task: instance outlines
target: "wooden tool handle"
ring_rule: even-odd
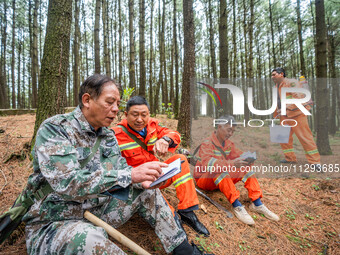
[[[116,240],[130,249],[140,255],[151,255],[151,254],[144,250],[144,249],[128,238],[115,229],[105,222],[94,215],[88,211],[85,211],[84,215],[84,219],[85,218],[94,224],[103,228],[104,228],[107,233]]]

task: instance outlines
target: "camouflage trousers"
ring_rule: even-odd
[[[108,235],[103,228],[95,226],[85,219],[57,221],[41,224],[26,224],[26,242],[28,254],[39,254],[43,255],[54,254],[125,254],[118,246],[108,239]],[[107,202],[94,208],[88,208],[88,210],[112,226],[116,228],[125,223],[133,214],[137,212],[154,228],[156,233],[163,245],[166,252],[169,253],[186,239],[186,235],[184,231],[177,226],[171,211],[160,192],[159,189],[146,190],[135,196],[130,198],[126,202],[113,197]]]

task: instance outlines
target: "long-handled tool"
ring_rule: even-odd
[[[152,255],[146,251],[141,247],[125,236],[115,229],[105,222],[94,215],[88,211],[85,211],[84,216],[85,218],[94,224],[103,228],[104,228],[107,233],[116,240],[122,244],[129,248],[136,253],[140,255]]]
[[[221,210],[225,212],[228,218],[232,218],[233,216],[233,214],[228,210],[224,207],[215,201],[213,200],[201,191],[199,189],[195,188],[197,193],[207,200],[216,207]]]

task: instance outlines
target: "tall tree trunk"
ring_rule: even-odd
[[[1,47],[1,51],[0,66],[1,70],[0,71],[0,108],[9,108],[8,100],[9,102],[8,93],[7,81],[6,72],[6,60],[7,32],[7,1],[3,1],[3,19],[1,23]]]
[[[324,0],[315,0],[316,24],[316,67],[317,89],[316,99],[317,119],[317,143],[318,149],[321,155],[328,155],[332,153],[329,143],[328,132],[328,99],[329,95],[327,85],[327,62],[326,39],[326,25],[325,21]]]
[[[236,78],[237,76],[236,70],[237,60],[236,58],[237,54],[236,34],[236,1],[234,0],[232,0],[233,10],[233,28],[232,33],[233,53],[233,66],[232,64],[233,70],[232,78]]]
[[[139,77],[140,77],[139,91],[139,95],[144,96],[145,98],[146,93],[145,88],[146,90],[146,77],[145,56],[145,0],[139,0],[139,12],[140,10],[139,19],[139,61],[140,73]]]
[[[209,18],[209,38],[210,50],[211,60],[211,64],[213,76],[214,79],[218,78],[217,77],[216,59],[215,50],[215,43],[214,36],[215,32],[214,31],[214,27],[212,15],[213,10],[211,6],[211,0],[208,0],[208,12],[207,14]]]
[[[109,38],[108,40],[109,34],[108,19],[108,15],[107,10],[108,12],[107,4],[107,0],[102,0],[102,20],[103,26],[104,48],[104,58],[105,74],[110,77],[111,75],[111,69],[109,49],[108,43],[109,45]]]
[[[163,81],[163,66],[162,55],[163,53],[161,39],[162,35],[161,16],[161,7],[160,0],[158,2],[159,9],[158,7],[158,26],[159,50],[160,57],[159,72],[159,78],[157,84],[156,91],[156,95],[154,104],[156,113],[159,113],[159,102],[160,88],[162,87]],[[162,100],[164,101],[163,91],[162,94]]]
[[[174,110],[175,118],[178,118],[179,110],[179,64],[178,57],[179,59],[178,52],[177,33],[177,15],[176,4],[177,4],[176,0],[173,0],[173,11],[174,15],[173,20],[173,38],[174,52],[175,72],[175,93],[174,106]]]
[[[271,33],[272,49],[273,65],[276,67],[277,66],[275,50],[274,32],[273,18],[272,11],[272,7],[271,0],[269,0],[269,10],[270,26]]]
[[[111,54],[113,61],[112,65],[111,63],[112,69],[111,68],[112,73],[112,78],[113,76],[116,80],[117,78],[117,51],[117,40],[118,36],[117,21],[117,13],[116,15],[117,9],[117,1],[115,1],[114,4],[112,2],[112,7],[109,7],[109,10],[113,10],[113,14],[112,12],[113,17],[110,17],[111,43]],[[114,19],[115,17],[115,21]]]
[[[119,69],[119,76],[118,81],[121,85],[122,79],[122,69],[123,65],[122,52],[122,40],[123,42],[122,35],[122,23],[121,14],[122,10],[121,5],[121,0],[118,0],[118,19],[119,25],[118,23],[119,38],[118,42],[119,46],[118,57],[119,61],[118,65]]]
[[[134,28],[133,24],[134,20],[134,0],[129,0],[129,5],[128,3],[129,9],[129,35],[130,51],[129,70],[129,87],[132,88],[136,88],[135,69],[135,52],[134,33]]]
[[[191,124],[191,112],[193,112],[191,101],[191,79],[195,79],[195,26],[194,21],[193,0],[183,1],[183,12],[184,34],[184,60],[183,79],[182,92],[181,109],[179,117],[178,127],[178,131],[182,134],[184,146],[190,144]]]
[[[64,97],[66,88],[67,74],[69,64],[70,36],[72,17],[72,0],[49,0],[46,33],[44,47],[44,53],[41,65],[38,105],[35,124],[34,133],[32,141],[32,146],[35,142],[36,133],[41,123],[47,118],[56,114],[64,112],[65,99]],[[64,24],[61,27],[60,24]]]
[[[96,0],[95,13],[95,17],[94,36],[94,41],[95,59],[95,73],[101,73],[100,54],[100,42],[99,38],[100,28],[100,16],[101,4],[101,0]]]
[[[73,105],[76,106],[79,104],[78,94],[79,92],[80,82],[79,67],[80,69],[79,62],[79,49],[80,35],[79,14],[80,4],[79,0],[75,0],[75,19],[74,25],[75,27],[73,47],[74,60],[73,71]]]
[[[89,68],[88,51],[88,44],[86,28],[86,19],[84,18],[83,20],[84,37],[84,43],[85,57],[86,73],[86,77],[90,76],[89,75]],[[83,17],[85,17],[86,17],[86,13],[84,1],[82,3],[82,11]]]
[[[244,50],[246,58],[248,60],[248,52],[247,35],[247,29],[248,31],[247,24],[247,13],[248,9],[246,5],[246,1],[244,0],[243,1],[243,28]],[[247,78],[249,77],[249,69],[248,64],[249,66],[249,61],[244,61],[246,66],[245,69],[241,69],[246,71],[242,72],[245,73]]]
[[[17,73],[17,108],[22,108],[21,99],[21,86],[20,82],[21,76],[21,60],[22,46],[22,42],[19,42],[18,45],[18,56]]]
[[[160,60],[163,68],[162,69],[163,72],[162,77],[162,101],[165,105],[167,108],[168,100],[168,95],[167,80],[167,76],[165,50],[165,15],[166,17],[165,8],[166,2],[163,0],[162,22],[161,28],[161,32],[160,36],[161,36],[160,40],[161,46],[161,53]]]
[[[228,26],[227,19],[227,7],[226,0],[220,0],[220,7],[219,14],[220,12],[219,23],[219,49],[220,69],[220,78],[229,78],[229,74],[228,72],[229,68],[228,64],[229,64],[228,54],[229,56],[228,47],[228,43],[227,24]]]
[[[38,97],[37,90],[38,92],[38,68],[39,70],[38,61],[38,16],[39,0],[35,0],[34,2],[33,17],[33,26],[32,33],[33,31],[32,39],[31,52],[32,50],[31,67],[32,87],[32,108],[36,108],[37,107]]]
[[[297,0],[297,9],[296,7],[297,13],[297,22],[298,30],[299,46],[300,54],[299,52],[300,57],[301,75],[302,75],[306,76],[306,72],[304,56],[303,46],[302,31],[302,24],[301,20],[300,1],[302,0]]]
[[[15,44],[15,19],[16,21],[15,12],[16,12],[15,5],[15,0],[12,0],[12,12],[13,10],[12,17],[12,52],[11,67],[11,71],[12,89],[12,108],[15,109],[16,109],[16,103],[15,86],[15,51],[16,53]]]
[[[335,31],[328,29],[328,55],[329,71],[329,75],[332,92],[331,95],[331,109],[330,114],[329,133],[333,135],[334,135],[338,129],[337,125],[336,124],[336,116],[340,114],[336,111],[339,111],[339,108],[337,108],[337,101],[340,99],[337,96],[339,92],[339,85],[337,84],[336,77],[337,77],[336,72],[336,56],[335,35],[334,37]],[[328,27],[330,27],[329,24]]]
[[[25,43],[23,40],[22,47],[23,54],[22,63],[23,68],[22,75],[22,87],[21,104],[21,108],[25,109],[26,107],[26,101],[25,103],[26,95],[25,91],[26,87],[25,85],[26,79],[26,69],[25,54]]]
[[[149,69],[149,97],[150,111],[151,113],[155,113],[154,107],[153,90],[153,63],[154,59],[153,52],[153,18],[154,2],[155,1],[151,0],[150,23],[150,50]]]

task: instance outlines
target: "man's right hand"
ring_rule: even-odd
[[[147,181],[153,182],[154,181],[162,175],[162,168],[169,166],[165,163],[157,161],[151,161],[153,162],[148,162],[141,165],[132,169],[131,177],[132,181],[132,183],[139,183]]]

